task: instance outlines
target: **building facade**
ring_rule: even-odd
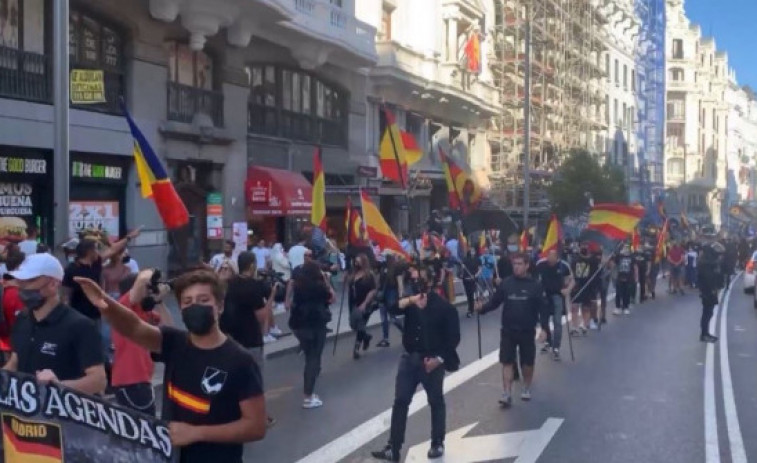
[[[207,258],[221,247],[223,238],[232,238],[232,224],[239,223],[278,242],[287,239],[285,223],[270,226],[291,212],[293,216],[309,214],[309,191],[300,191],[308,182],[300,178],[275,182],[251,167],[260,166],[303,172],[311,171],[313,146],[322,145],[327,169],[335,172],[365,156],[365,72],[360,70],[375,63],[375,29],[355,18],[353,1],[209,0],[205,1],[153,0],[132,2],[73,0],[70,9],[70,69],[103,71],[104,102],[72,106],[70,118],[71,166],[70,234],[87,227],[103,227],[113,235],[121,235],[128,229],[143,225],[143,231],[130,250],[141,265],[178,269]],[[12,0],[0,44],[0,117],[4,129],[0,135],[1,216],[22,218],[30,225],[39,225],[46,243],[52,239],[53,170],[56,163],[52,150],[52,0]],[[190,226],[170,233],[165,230],[151,201],[141,198],[132,158],[132,140],[118,102],[121,98],[157,154],[162,158],[191,216]],[[264,209],[265,217],[253,213]]]
[[[448,206],[447,189],[438,152],[442,150],[469,169],[481,183],[487,183],[489,151],[485,131],[491,118],[501,111],[499,95],[493,85],[491,72],[486,66],[492,40],[488,33],[493,17],[492,2],[449,0],[430,2],[411,2],[395,0],[360,0],[357,15],[377,28],[377,44],[378,62],[368,72],[366,127],[370,167],[378,167],[379,142],[386,126],[381,109],[385,108],[394,115],[400,128],[414,137],[423,154],[421,160],[410,168],[409,204],[404,190],[395,185],[375,179],[368,180],[379,188],[382,212],[394,229],[400,232],[415,232],[407,227],[424,222],[432,210]]]
[[[727,161],[728,203],[731,204],[740,202],[753,201],[755,197],[755,185],[757,181],[754,174],[757,166],[757,99],[752,91],[739,85],[737,81],[735,70],[730,70],[729,75],[729,82],[726,92],[726,101],[729,107],[727,141],[728,150]]]

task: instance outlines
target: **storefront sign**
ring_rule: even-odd
[[[115,237],[119,237],[119,203],[116,201],[71,201],[69,204],[69,236],[78,236],[79,231],[90,230],[102,230],[106,232],[108,236]]]
[[[368,194],[373,196],[378,195],[378,188],[374,187],[368,187],[357,185],[326,185],[325,190],[326,194],[358,195],[362,191]]]
[[[0,216],[7,216],[28,217],[33,216],[33,186],[29,183],[0,183]]]
[[[250,203],[266,203],[269,201],[270,193],[270,184],[262,183],[259,182],[255,185],[251,185],[249,189]]]
[[[357,166],[357,174],[359,177],[374,178],[378,177],[378,168],[376,167],[361,165]]]
[[[77,161],[73,161],[72,164],[71,175],[74,177],[93,179],[123,180],[124,169],[120,166],[109,166]]]
[[[248,236],[248,226],[246,222],[235,222],[232,226],[232,232],[233,234],[232,239],[235,244],[235,253],[239,253],[247,250]]]
[[[4,173],[21,174],[41,174],[43,175],[47,173],[46,166],[46,160],[42,159],[0,156],[0,174]]]
[[[104,74],[102,70],[90,70],[72,69],[70,76],[70,95],[71,103],[76,104],[94,104],[106,102],[105,95]]]
[[[223,239],[223,198],[221,193],[214,192],[208,194],[206,203],[207,205],[207,239]]]
[[[38,383],[33,376],[3,371],[0,376],[3,387],[0,391],[0,417],[3,449],[0,453],[0,462],[10,463],[23,462],[64,462],[138,461],[142,463],[167,463],[173,461],[174,453],[167,423],[150,416],[126,409],[96,396],[92,396],[51,384]],[[53,353],[56,345],[47,343],[51,349]]]

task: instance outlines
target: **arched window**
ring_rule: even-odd
[[[296,140],[340,146],[347,146],[347,128],[349,93],[338,86],[327,82],[310,72],[271,64],[255,64],[247,68],[250,81],[250,92],[248,126],[248,133],[266,135]]]

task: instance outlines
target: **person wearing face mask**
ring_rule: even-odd
[[[360,347],[364,352],[369,348],[372,337],[366,330],[366,324],[372,312],[372,303],[377,291],[376,278],[371,270],[369,260],[365,254],[359,254],[354,261],[353,271],[348,277],[347,283],[349,292],[348,296],[350,315],[350,326],[356,333],[355,342],[353,352],[353,358],[356,360],[360,358]]]
[[[242,463],[244,443],[263,439],[266,431],[266,411],[260,372],[253,358],[244,348],[221,332],[218,321],[223,309],[223,288],[217,276],[209,270],[199,270],[186,273],[174,280],[173,288],[187,332],[171,327],[156,327],[140,319],[138,315],[109,296],[92,279],[76,278],[92,304],[99,309],[115,330],[144,348],[161,356],[165,364],[162,418],[169,422],[169,432],[172,443],[179,452],[179,463],[205,463],[211,461],[234,463]]]
[[[64,271],[59,261],[49,253],[29,255],[16,271],[10,273],[18,285],[20,298],[27,310],[20,312],[11,332],[11,357],[3,368],[12,371],[35,375],[39,382],[58,384],[88,394],[98,394],[104,391],[107,383],[102,350],[92,347],[101,345],[100,335],[93,321],[62,303],[58,292],[64,277]]]

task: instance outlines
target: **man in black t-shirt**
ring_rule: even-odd
[[[224,294],[219,278],[209,270],[188,272],[175,280],[174,291],[179,303],[182,319],[189,332],[167,327],[158,328],[143,322],[135,313],[111,298],[94,281],[76,278],[89,299],[117,331],[150,351],[161,354],[165,364],[163,418],[168,421],[172,444],[180,449],[179,463],[204,463],[209,462],[242,463],[243,443],[263,439],[266,428],[266,413],[260,372],[252,357],[244,348],[221,332],[218,322],[222,309]]]
[[[626,245],[615,259],[613,265],[615,265],[617,274],[616,285],[616,308],[614,312],[615,315],[625,314],[626,315],[630,314],[630,302],[632,291],[632,287],[638,279],[638,269],[634,258],[630,251],[630,247]]]
[[[648,277],[650,269],[651,255],[647,250],[640,250],[634,254],[635,265],[636,265],[638,275],[636,280],[637,280],[639,287],[638,299],[639,303],[644,303],[646,299],[647,285]],[[635,289],[635,283],[632,288]]]
[[[570,267],[568,263],[560,259],[556,248],[548,252],[547,257],[537,262],[534,274],[541,281],[548,303],[540,316],[540,324],[542,329],[546,334],[546,342],[541,352],[547,352],[551,347],[555,361],[560,359],[559,349],[561,345],[562,331],[562,318],[565,313],[565,298],[570,296],[574,284]],[[549,318],[553,318],[554,333],[550,328]]]
[[[601,283],[599,272],[602,259],[589,252],[589,243],[581,243],[578,254],[573,260],[572,271],[575,282],[571,296],[573,303],[571,309],[571,334],[578,334],[587,335],[587,326],[591,329],[597,329],[598,325],[596,321],[598,314],[596,302],[600,291]],[[582,319],[577,316],[580,307]]]

